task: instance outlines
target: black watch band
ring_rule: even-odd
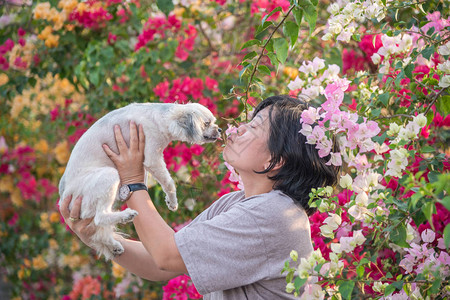
[[[137,191],[140,190],[146,190],[148,189],[146,185],[142,183],[137,183],[135,184],[128,184],[128,188],[129,187],[131,192]]]

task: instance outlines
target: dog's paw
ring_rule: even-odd
[[[112,251],[113,256],[115,257],[119,256],[124,252],[124,248],[122,246],[120,247],[114,247]]]
[[[134,219],[138,214],[138,212],[134,210],[130,209],[126,209],[128,210],[128,215],[121,220],[121,223],[124,224],[128,223],[134,220]]]

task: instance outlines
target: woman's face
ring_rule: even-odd
[[[224,159],[240,173],[246,172],[263,171],[267,166],[270,161],[270,153],[268,149],[268,140],[270,127],[269,114],[270,107],[267,107],[262,110],[248,123],[241,124],[238,128],[237,133],[233,133],[228,137],[226,145],[223,151]]]

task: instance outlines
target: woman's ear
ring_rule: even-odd
[[[284,164],[284,159],[282,158],[280,158],[280,161],[272,168],[271,172],[274,171],[278,171]],[[264,170],[266,170],[271,164],[270,160],[268,160],[264,165]]]

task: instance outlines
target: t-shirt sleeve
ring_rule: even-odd
[[[260,228],[256,224],[254,217],[247,209],[238,203],[232,209],[209,220],[194,223],[189,226],[185,227],[175,234],[175,241],[191,278],[200,294],[204,294],[216,291],[228,289],[250,284],[268,277],[269,271],[266,263],[268,258]]]

